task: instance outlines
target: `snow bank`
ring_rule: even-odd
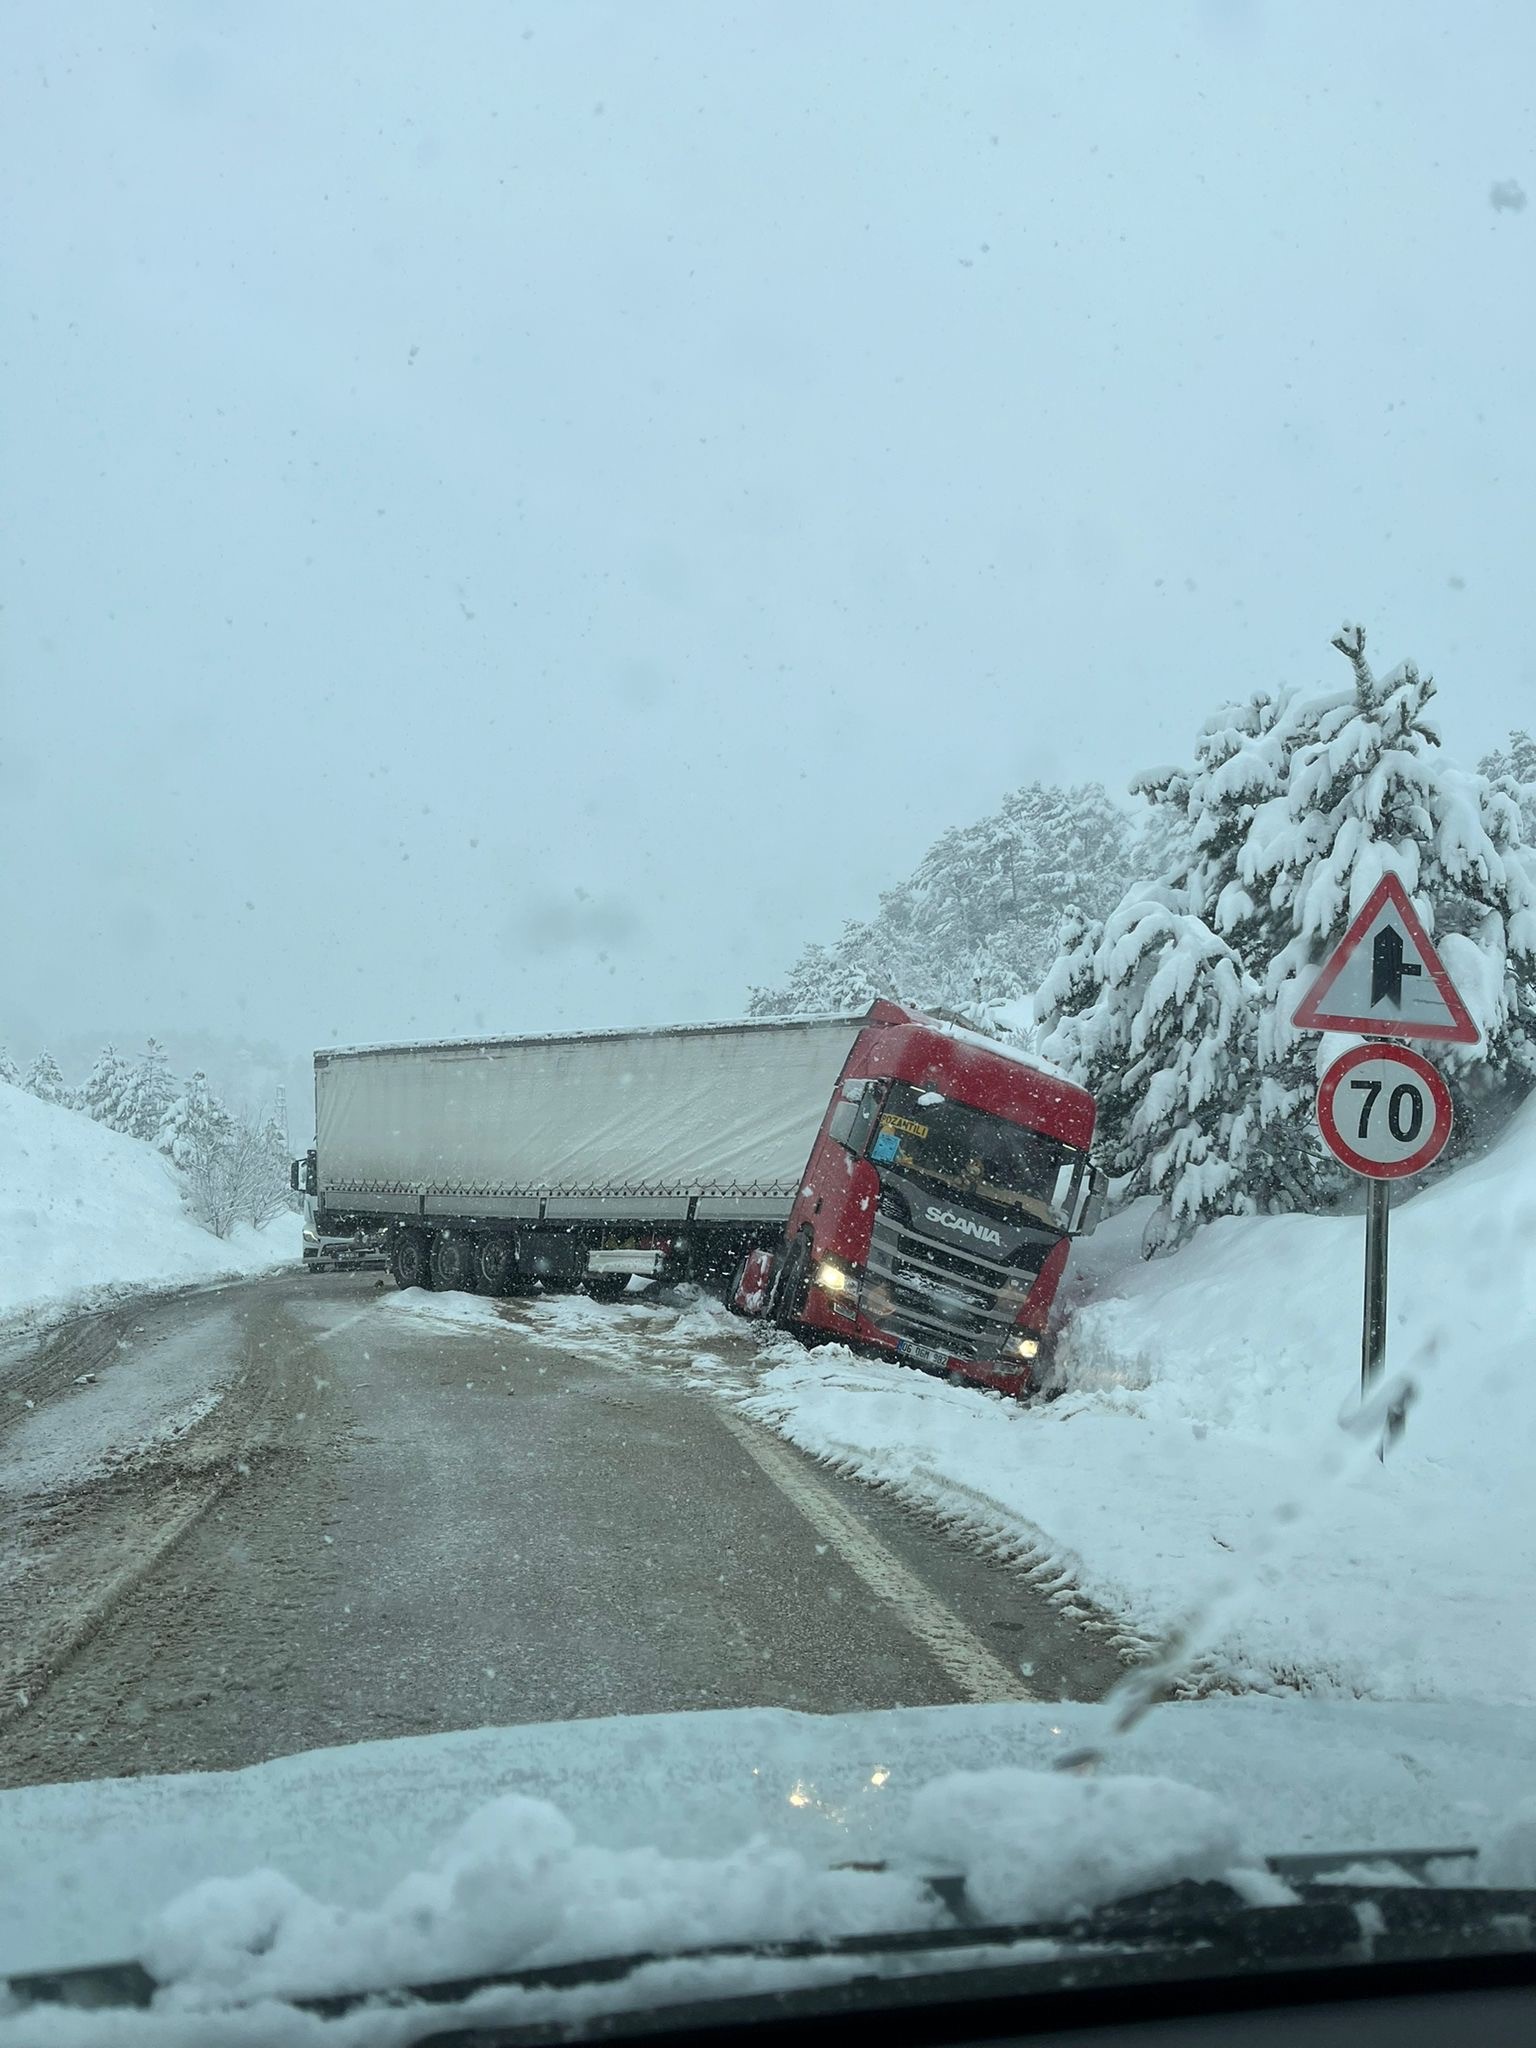
[[[1147,1639],[1191,1622],[1207,1679],[1402,1699],[1536,1700],[1536,1633],[1529,1624],[1529,1588],[1536,1583],[1536,1523],[1528,1504],[1536,1457],[1536,1105],[1530,1103],[1492,1153],[1402,1207],[1393,1217],[1389,1380],[1413,1389],[1407,1432],[1383,1465],[1373,1454],[1378,1430],[1359,1428],[1358,1383],[1364,1224],[1359,1219],[1249,1218],[1213,1223],[1182,1253],[1147,1263],[1138,1257],[1139,1217],[1121,1218],[1088,1247],[1060,1351],[1061,1399],[1022,1410],[827,1347],[808,1355],[779,1350],[747,1407],[805,1449],[1011,1543],[1061,1579],[1064,1602],[1081,1593]]]
[[[216,1240],[185,1213],[175,1169],[151,1147],[107,1129],[78,1112],[43,1103],[16,1086],[0,1083],[0,1319],[29,1323],[101,1304],[120,1294],[246,1275],[299,1260],[301,1221],[287,1212],[260,1232],[239,1225],[230,1240]]]

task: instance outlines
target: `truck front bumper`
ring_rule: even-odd
[[[847,1296],[833,1295],[813,1284],[808,1288],[803,1321],[830,1337],[852,1345],[877,1349],[917,1369],[942,1377],[954,1375],[1010,1396],[1024,1395],[1035,1388],[1037,1362],[998,1357],[982,1360],[950,1355],[938,1340],[931,1344],[920,1344],[892,1335],[870,1319],[859,1305],[850,1317]]]

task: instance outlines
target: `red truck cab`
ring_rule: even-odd
[[[1088,1158],[1096,1110],[1090,1094],[1029,1056],[893,1002],[875,1003],[846,1061],[789,1217],[769,1297],[746,1276],[736,1305],[748,1312],[765,1305],[782,1321],[895,1354],[914,1365],[1017,1394],[1029,1389],[1073,1236],[1092,1226],[1100,1182]]]

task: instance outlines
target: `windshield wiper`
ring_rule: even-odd
[[[732,1943],[575,1960],[414,1984],[286,1999],[291,2008],[331,2020],[379,2001],[453,2005],[490,1990],[560,1991],[615,1983],[658,1964],[758,1958],[861,1962],[932,1957],[938,1968],[883,1980],[881,1996],[903,2001],[955,1969],[963,1952],[983,1952],[965,1966],[989,1996],[1018,1997],[1175,1980],[1246,1977],[1344,1964],[1366,1966],[1454,1958],[1514,1958],[1519,1963],[1514,1982],[1536,1977],[1536,1892],[1436,1881],[1436,1867],[1462,1866],[1471,1878],[1477,1851],[1453,1848],[1400,1852],[1367,1851],[1273,1857],[1266,1866],[1295,1896],[1288,1902],[1256,1904],[1223,1881],[1184,1881],[1107,1906],[1075,1920],[991,1924],[975,1913],[961,1878],[929,1878],[927,1886],[948,1912],[949,1924],[817,1940]],[[10,1977],[6,1986],[17,2002],[94,2009],[148,2007],[161,1987],[137,1962]],[[641,2012],[611,2015],[602,2026],[660,2022],[649,2003]],[[1054,1952],[1015,1960],[995,1952],[1043,1944]],[[544,2028],[508,2029],[506,2039],[537,2040]],[[808,1992],[822,2010],[833,1986]],[[434,2032],[417,2040],[445,2044],[451,2036]],[[854,1967],[844,1988],[871,1975]],[[500,2037],[481,2028],[477,2043]],[[730,2004],[760,2005],[760,1996]]]

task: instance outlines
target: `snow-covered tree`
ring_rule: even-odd
[[[164,1117],[178,1094],[163,1047],[157,1040],[149,1038],[145,1052],[133,1066],[122,1098],[121,1109],[127,1134],[146,1142],[156,1142]]]
[[[75,1107],[75,1098],[53,1056],[46,1049],[39,1052],[30,1065],[22,1085],[33,1095],[44,1102],[60,1106]]]
[[[128,1133],[131,1121],[130,1099],[133,1086],[133,1066],[114,1046],[108,1045],[97,1058],[80,1092],[79,1105],[93,1119],[119,1132]]]
[[[164,1111],[153,1142],[179,1166],[189,1167],[193,1161],[226,1141],[233,1127],[233,1119],[213,1092],[204,1073],[199,1069],[191,1075]]]
[[[260,1228],[289,1205],[290,1194],[289,1177],[291,1155],[285,1114],[279,1106],[262,1119],[249,1124],[241,1212],[253,1226]]]
[[[1066,931],[1063,954],[1040,991],[1041,1051],[1076,1075],[1095,1095],[1099,1109],[1096,1156],[1117,1183],[1118,1200],[1153,1195],[1158,1203],[1143,1240],[1149,1252],[1183,1239],[1200,1221],[1256,1207],[1243,1170],[1255,1129],[1254,1020],[1259,990],[1234,950],[1182,905],[1178,887],[1130,894],[1104,925],[1078,920]]]
[[[1134,886],[1101,931],[1080,924],[1042,993],[1045,1053],[1075,1071],[1101,1098],[1106,1156],[1128,1194],[1155,1193],[1161,1202],[1150,1242],[1170,1242],[1213,1213],[1326,1206],[1349,1182],[1317,1138],[1313,1109],[1323,1042],[1289,1023],[1301,989],[1385,871],[1401,877],[1484,1033],[1479,1046],[1434,1054],[1459,1074],[1458,1147],[1474,1145],[1536,1078],[1536,856],[1524,842],[1520,807],[1509,787],[1449,762],[1427,710],[1435,685],[1410,662],[1378,678],[1366,660],[1363,631],[1348,625],[1332,642],[1350,664],[1349,682],[1336,691],[1254,698],[1209,720],[1197,741],[1194,766],[1141,777],[1139,789],[1170,821],[1161,833],[1169,867],[1158,887]]]
[[[1131,818],[1097,783],[1066,789],[1034,782],[1008,796],[997,811],[971,825],[951,829],[932,845],[908,880],[885,892],[873,920],[849,923],[832,945],[809,944],[781,987],[753,991],[750,1008],[760,1016],[857,1007],[880,995],[903,997],[933,1007],[982,1016],[1027,994],[1037,986],[1055,958],[1057,932],[1064,913],[1074,908],[1102,917],[1118,900],[1133,873],[1135,842]]]
[[[1508,746],[1490,753],[1479,762],[1479,772],[1514,798],[1521,809],[1524,839],[1527,846],[1536,846],[1536,740],[1526,729],[1515,729],[1510,732]]]
[[[0,1046],[0,1083],[16,1086],[23,1086],[20,1069],[4,1048]]]
[[[1260,694],[1224,708],[1207,720],[1196,740],[1194,764],[1187,770],[1160,770],[1140,777],[1134,785],[1166,821],[1160,833],[1170,862],[1165,881],[1183,912],[1200,921],[1240,967],[1249,991],[1242,1028],[1228,1031],[1223,1055],[1234,1063],[1212,1100],[1244,1102],[1256,1093],[1254,1109],[1227,1129],[1228,1143],[1245,1147],[1241,1157],[1229,1149],[1224,1182],[1234,1211],[1308,1205],[1340,1183],[1338,1170],[1316,1135],[1309,1113],[1282,1132],[1265,1115],[1274,1108],[1273,1077],[1262,1074],[1256,1038],[1262,1026],[1266,965],[1290,934],[1281,911],[1254,887],[1249,863],[1254,838],[1284,803],[1295,756],[1324,710],[1346,702],[1348,692],[1306,699],[1293,692],[1279,696]],[[1198,1200],[1187,1200],[1168,1188],[1168,1218],[1162,1241],[1173,1241],[1220,1209],[1216,1180],[1202,1172]]]
[[[254,1141],[251,1129],[233,1118],[214,1094],[201,1070],[194,1072],[165,1112],[155,1140],[184,1176],[187,1203],[194,1217],[217,1238],[226,1238],[247,1207],[253,1182],[252,1161]]]

